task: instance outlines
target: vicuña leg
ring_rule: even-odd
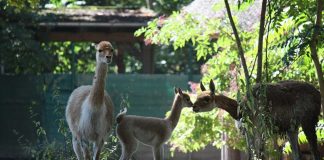
[[[81,148],[81,144],[79,142],[76,137],[72,137],[72,142],[74,151],[77,156],[77,159],[79,160],[83,160],[83,156]]]
[[[317,146],[317,138],[315,129],[315,125],[305,124],[304,126],[302,123],[302,127],[308,141],[310,146],[311,151],[313,155],[313,159],[316,160],[320,160],[320,157]]]
[[[154,160],[163,160],[163,146],[162,145],[158,145],[160,146],[153,147],[153,150]]]
[[[99,160],[100,152],[102,148],[104,142],[102,141],[104,140],[99,140],[93,144],[93,160]]]
[[[90,155],[89,148],[88,150],[88,145],[86,144],[87,143],[81,140],[81,147],[84,159],[87,160],[91,160]]]
[[[121,155],[120,160],[131,160],[132,156],[135,152],[137,147],[137,142],[134,143],[128,144],[126,145],[128,146],[123,145],[122,150],[122,157]]]
[[[138,142],[134,137],[130,136],[119,136],[119,138],[122,144],[122,157],[121,155],[120,160],[131,160],[132,156],[135,152],[137,148]]]
[[[294,160],[300,160],[301,156],[299,147],[298,142],[298,130],[294,130],[296,131],[289,131],[287,132],[290,144],[291,144],[291,146],[293,157]]]

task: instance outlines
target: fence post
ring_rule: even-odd
[[[0,75],[3,75],[5,72],[3,61],[1,55],[0,57]]]

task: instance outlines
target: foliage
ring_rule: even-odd
[[[2,29],[0,41],[1,43],[0,48],[0,54],[1,62],[4,67],[5,73],[18,74],[28,74],[51,73],[64,73],[71,72],[72,63],[74,58],[76,65],[76,72],[83,73],[88,73],[94,71],[95,61],[94,45],[90,43],[52,42],[41,43],[37,41],[33,38],[35,35],[34,31],[21,24],[22,22],[18,23],[14,23],[8,22],[0,26]]]
[[[68,73],[72,72],[73,65],[73,60],[78,63],[75,64],[77,73],[86,73],[93,72],[94,68],[94,44],[87,42],[83,43],[61,42],[38,42],[36,32],[38,28],[37,24],[41,21],[51,19],[40,14],[36,13],[47,4],[53,5],[56,7],[67,7],[83,4],[76,0],[24,0],[20,1],[14,0],[0,0],[0,7],[3,11],[0,21],[0,63],[1,73],[10,74],[30,74],[53,73]],[[176,61],[183,58],[182,54],[174,54],[168,50],[157,50],[159,54],[155,54],[159,61],[156,65],[157,73],[185,73],[190,73],[199,73],[199,68],[196,63],[192,63],[190,71],[185,68],[189,65],[184,62],[179,64]],[[94,1],[88,0],[85,5],[110,5],[118,8],[125,7],[138,8],[145,5],[146,1],[144,0],[131,1],[127,0],[123,1],[106,1],[108,0]],[[142,64],[130,54],[126,53],[124,58],[126,73],[139,73],[142,69]],[[156,1],[156,5],[162,3],[177,4],[178,7],[190,2],[189,0],[181,1],[165,0],[167,1]],[[117,67],[110,67],[111,72],[117,72]],[[163,4],[164,9],[174,10],[179,8],[170,9]],[[175,6],[171,4],[169,7]]]
[[[184,6],[188,4],[192,1],[194,0],[157,0],[154,4],[154,10],[159,13],[163,13],[168,15],[172,13],[174,11],[179,10]]]
[[[37,41],[35,31],[37,28],[36,24],[43,18],[36,13],[30,10],[21,10],[20,12],[16,12],[14,7],[5,7],[7,3],[1,2],[0,4],[1,8],[5,8],[2,16],[0,19],[0,30],[1,28],[0,37],[0,65],[5,67],[3,72],[11,74],[29,74],[52,73],[62,73],[71,72],[71,63],[73,59],[78,60],[77,71],[84,73],[93,72],[95,63],[94,64],[95,57],[93,52],[95,47],[90,43],[82,43],[60,42],[42,42]]]
[[[202,60],[198,61],[193,60],[196,59],[191,47],[180,49],[175,51],[169,46],[162,46],[160,47],[156,47],[155,52],[155,64],[154,73],[161,74],[176,74],[180,73],[187,74],[199,74],[200,72],[200,66],[203,62]]]
[[[7,5],[4,1],[0,3],[1,8],[5,8],[2,16],[0,19],[0,67],[5,74],[30,74],[53,73],[71,73],[73,67],[72,62],[75,61],[76,71],[78,73],[86,73],[93,72],[95,64],[94,44],[89,42],[39,42],[36,37],[37,23],[49,17],[41,16],[31,10],[25,9],[18,12],[15,11],[15,7],[4,7]],[[155,55],[158,61],[156,65],[157,73],[199,73],[199,68],[196,63],[193,62],[191,66],[192,71],[187,70],[189,63],[184,62],[178,63],[178,59],[186,58],[191,61],[190,56],[178,56],[183,54],[174,54],[167,49],[156,50],[160,53]],[[124,58],[126,73],[139,73],[142,69],[142,64],[129,53],[125,53]],[[118,69],[115,67],[109,67],[110,71],[116,73]],[[111,66],[117,66],[114,62]]]
[[[42,48],[46,51],[51,53],[53,57],[50,61],[50,62],[54,63],[55,69],[54,67],[52,71],[49,72],[56,73],[67,73],[72,72],[72,69],[73,59],[75,64],[76,73],[89,73],[94,72],[95,66],[96,65],[95,58],[95,47],[94,43],[86,42],[76,42],[78,43],[66,41],[68,42],[52,42],[42,43]],[[114,73],[114,68],[108,68],[111,69]]]
[[[277,32],[279,36],[277,40],[277,43],[273,43],[274,46],[269,46],[269,49],[276,48],[286,48],[287,45],[289,47],[283,60],[284,60],[287,66],[294,58],[305,54],[309,55],[310,53],[307,47],[310,41],[313,30],[314,23],[314,19],[316,12],[316,0],[308,1],[304,0],[296,2],[288,3],[286,1],[278,0],[275,1],[271,1],[271,8],[272,16],[274,16],[272,25],[271,27]],[[318,48],[323,48],[323,43],[319,43],[321,46]],[[322,40],[324,39],[323,35],[320,35]],[[277,30],[280,28],[285,28],[282,30]]]
[[[75,43],[69,42],[41,42],[37,41],[36,36],[35,29],[37,29],[36,25],[40,20],[44,18],[33,12],[27,10],[23,10],[16,13],[14,8],[8,7],[4,11],[3,15],[0,19],[0,30],[1,28],[0,37],[0,66],[2,66],[5,73],[10,74],[29,74],[52,73],[67,73],[72,72],[72,63],[75,59],[76,73],[88,73],[94,71],[95,63],[95,48],[93,43],[87,42],[81,42]],[[134,70],[132,66],[132,62],[126,65],[129,72],[137,72],[141,69]],[[111,72],[116,72],[116,68],[110,67]],[[0,3],[0,6],[4,6],[4,3]]]
[[[67,137],[65,144],[55,141],[49,141],[47,133],[45,129],[40,122],[37,117],[39,113],[35,113],[34,110],[35,104],[29,107],[30,117],[34,125],[35,132],[37,136],[36,144],[35,142],[31,142],[30,140],[26,138],[17,131],[13,131],[19,138],[18,137],[18,142],[27,155],[34,159],[38,160],[49,159],[74,159],[71,157],[67,155],[72,155],[73,152],[71,148],[67,149],[66,145],[71,145],[71,139],[66,133],[67,130],[62,128],[66,128],[66,126],[63,126],[61,122],[59,125],[59,131],[66,139]]]
[[[0,8],[7,9],[9,7],[14,7],[16,12],[20,12],[22,10],[29,9],[33,9],[37,8],[40,2],[40,0],[1,0],[0,3],[4,3],[7,4]]]
[[[242,97],[241,93],[245,93],[243,77],[239,69],[236,79],[240,92],[236,93],[236,90],[230,90],[233,77],[229,76],[230,66],[233,64],[238,67],[240,63],[237,55],[237,49],[228,20],[224,18],[212,19],[207,20],[199,15],[192,15],[188,13],[175,12],[169,17],[160,17],[148,23],[148,26],[140,29],[135,32],[136,36],[144,35],[147,43],[162,45],[172,45],[175,50],[192,45],[194,48],[198,59],[204,58],[208,60],[202,68],[203,77],[202,82],[206,82],[211,79],[215,80],[216,90],[227,91],[231,95],[237,94],[238,101],[241,101]],[[267,82],[273,82],[292,79],[299,80],[303,80],[312,83],[317,87],[316,73],[311,59],[309,56],[309,49],[307,45],[312,24],[312,19],[314,11],[307,11],[314,7],[314,1],[311,2],[303,1],[290,4],[294,7],[303,6],[298,9],[308,8],[300,13],[293,11],[293,8],[287,8],[288,2],[284,1],[279,2],[286,4],[286,7],[282,6],[278,12],[274,10],[282,5],[270,4],[272,13],[268,17],[268,21],[269,26],[264,39],[265,44],[264,52],[266,55],[263,73]],[[185,112],[181,118],[178,127],[175,131],[170,143],[176,148],[182,151],[187,152],[199,150],[209,143],[218,144],[224,144],[219,135],[219,133],[214,130],[223,131],[228,134],[235,134],[234,125],[225,125],[214,117],[215,112],[196,115]],[[254,64],[256,59],[257,41],[257,34],[255,30],[250,32],[241,32],[240,35],[245,52],[245,56],[252,80],[256,77],[256,72],[254,69]],[[251,122],[246,124],[249,128],[256,131],[261,131],[261,128],[267,128],[269,122],[265,112],[258,117],[261,127],[256,129]],[[320,62],[324,62],[323,43],[319,45]],[[228,142],[230,146],[242,149],[243,147],[236,146],[237,143]],[[270,138],[274,134],[269,131],[264,139]],[[199,118],[203,119],[203,123],[199,125],[196,124]],[[202,115],[207,115],[204,118],[198,117]],[[269,147],[271,142],[265,142]],[[205,124],[210,127],[207,130]],[[308,12],[305,17],[304,12]],[[254,112],[256,110],[251,108]]]
[[[211,112],[202,114],[196,114],[191,111],[191,109],[183,109],[182,115],[178,124],[176,128],[173,133],[169,142],[171,145],[171,151],[179,150],[183,152],[188,152],[197,151],[205,147],[210,144],[220,149],[225,143],[231,147],[239,149],[245,149],[245,142],[240,134],[239,130],[233,127],[234,123],[233,119],[229,116],[223,111],[219,110],[215,110]],[[224,140],[224,130],[228,137],[229,137],[227,141]]]
[[[204,19],[200,21],[191,15],[189,14],[181,14],[178,12],[174,12],[170,17],[166,18],[162,16],[148,23],[148,26],[140,29],[135,32],[135,36],[141,36],[143,33],[148,43],[163,45],[167,45],[172,44],[175,50],[185,47],[186,43],[192,44],[195,49],[197,53],[197,59],[208,56],[206,54],[211,54],[217,52],[218,46],[212,46],[213,43],[210,43],[210,36],[218,33],[215,33],[215,28],[222,28],[217,24],[219,24],[217,20],[213,21],[208,21],[204,20]],[[206,23],[208,24],[202,24],[201,22]]]
[[[52,5],[56,7],[56,8],[65,7],[70,7],[75,5],[76,0],[64,0],[66,1],[58,0],[48,0],[50,1],[46,3],[48,3],[47,6],[45,4],[45,7],[49,7],[48,6]]]
[[[7,4],[3,2],[0,2],[0,8],[4,8],[2,15],[0,19],[0,60],[1,58],[0,64],[1,64],[7,67],[4,69],[10,73],[14,73],[45,72],[49,70],[53,67],[51,63],[45,62],[49,59],[51,59],[51,55],[47,52],[43,52],[40,43],[36,41],[34,37],[35,35],[34,31],[31,29],[37,18],[37,17],[34,13],[27,10],[21,10],[20,12],[16,12],[16,8],[8,6],[6,6]]]

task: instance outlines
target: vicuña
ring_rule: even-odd
[[[287,133],[291,146],[294,160],[300,160],[301,158],[298,142],[298,131],[300,124],[304,132],[310,145],[314,160],[320,160],[320,156],[317,147],[317,138],[315,128],[319,119],[321,104],[320,92],[314,87],[308,83],[295,81],[284,81],[276,83],[272,83],[261,85],[258,84],[253,87],[253,96],[256,101],[264,89],[267,105],[267,112],[269,112],[271,118],[280,133]],[[238,120],[242,117],[242,113],[239,109],[237,101],[222,95],[215,95],[215,87],[213,82],[211,79],[209,86],[210,90],[205,92],[205,87],[201,84],[202,93],[198,96],[196,101],[193,105],[193,111],[198,112],[205,112],[217,107],[226,110],[234,119]],[[256,123],[252,116],[252,123]]]
[[[138,142],[142,142],[142,143],[152,147],[153,150],[154,160],[163,160],[162,146],[170,137],[177,124],[179,120],[182,109],[184,106],[191,107],[192,103],[188,94],[182,92],[180,88],[175,90],[175,96],[171,110],[171,114],[164,119],[151,117],[146,117],[131,115],[126,115],[126,110],[118,115],[116,119],[117,123],[117,128],[116,132],[122,146],[122,154],[119,160],[130,160],[137,148]]]
[[[77,156],[78,160],[84,159],[88,160],[91,156],[89,150],[88,144],[93,143],[93,160],[99,160],[100,151],[104,143],[104,140],[108,134],[111,130],[113,121],[113,103],[109,95],[105,90],[105,84],[108,67],[108,64],[112,62],[113,53],[114,51],[112,45],[106,41],[101,41],[96,47],[96,68],[95,75],[93,79],[93,85],[81,86],[74,90],[69,98],[68,103],[66,109],[66,118],[69,128],[72,133],[72,137],[73,147],[74,151]]]

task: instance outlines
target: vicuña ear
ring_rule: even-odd
[[[178,87],[178,92],[182,97],[183,94],[181,89],[179,88]]]
[[[174,93],[177,94],[178,92],[178,90],[175,86],[174,88]]]
[[[215,86],[213,80],[211,79],[210,81],[209,88],[212,94],[216,93],[215,92]]]
[[[205,91],[206,90],[202,82],[200,82],[200,87],[201,91]]]

